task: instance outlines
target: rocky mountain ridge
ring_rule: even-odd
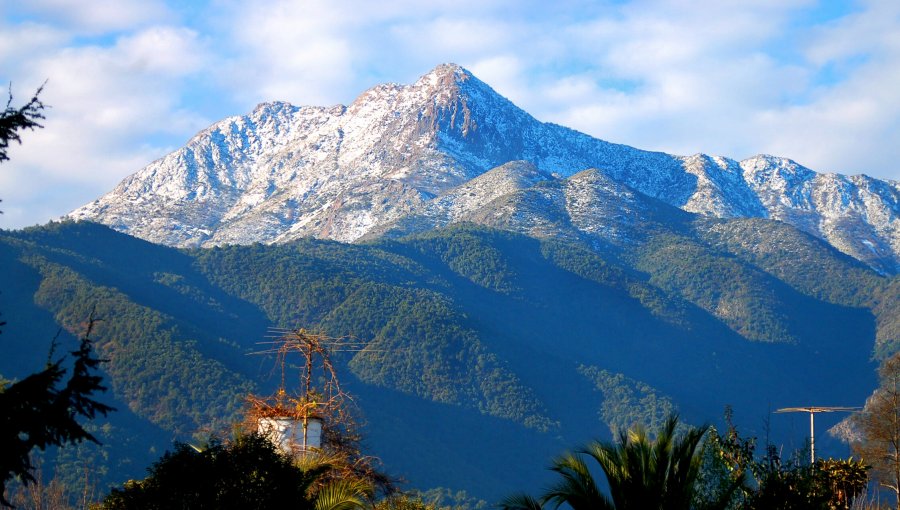
[[[444,63],[410,85],[382,84],[363,93],[350,106],[299,107],[279,102],[261,104],[250,114],[227,118],[198,133],[186,146],[134,173],[101,198],[70,213],[71,218],[96,221],[150,241],[175,246],[209,246],[225,244],[280,243],[307,236],[350,242],[388,233],[412,233],[463,220],[495,226],[516,223],[517,230],[538,236],[555,235],[565,223],[568,233],[613,243],[626,242],[632,217],[628,202],[661,202],[692,213],[722,218],[759,217],[781,220],[829,242],[833,247],[887,274],[900,272],[900,183],[868,177],[817,173],[788,159],[762,155],[739,161],[713,155],[674,156],[606,142],[564,127],[538,121],[459,66]]]

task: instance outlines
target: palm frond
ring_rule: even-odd
[[[545,503],[553,503],[555,508],[559,508],[565,502],[575,510],[616,509],[615,503],[600,491],[594,478],[581,456],[571,453],[567,453],[555,459],[550,469],[560,474],[563,478],[547,490],[542,498]]]
[[[319,488],[315,496],[314,510],[359,510],[365,508],[366,504],[366,498],[371,490],[371,486],[359,481],[353,480],[334,480]]]
[[[679,431],[677,415],[670,415],[653,438],[643,426],[619,431],[615,442],[591,442],[573,453],[567,453],[554,460],[550,469],[560,475],[560,479],[545,492],[540,500],[514,500],[519,505],[539,503],[550,504],[554,510],[565,504],[576,510],[593,510],[602,509],[631,510],[665,509],[669,510],[690,509],[696,493],[702,458],[698,449],[708,427]],[[609,488],[608,496],[600,490],[585,459],[593,459],[605,477]],[[529,508],[524,506],[508,506],[506,510]]]
[[[497,506],[502,510],[543,510],[543,503],[532,496],[524,493],[521,493],[506,497]]]

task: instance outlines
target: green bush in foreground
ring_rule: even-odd
[[[278,452],[273,444],[261,435],[241,435],[226,443],[215,441],[201,449],[185,444],[178,444],[173,452],[168,452],[149,469],[149,476],[143,480],[127,482],[123,488],[113,490],[98,508],[105,510],[222,509],[255,509],[284,508],[316,510],[349,510],[363,505],[362,487],[338,481],[318,488],[313,496],[309,490],[330,467],[326,464],[305,468],[296,465],[291,458]]]
[[[799,456],[783,462],[772,445],[768,447],[765,456],[755,459],[755,439],[741,438],[730,424],[727,435],[721,436],[711,426],[677,433],[677,417],[670,416],[652,439],[642,426],[620,433],[615,443],[593,442],[573,453],[567,453],[554,460],[550,468],[560,476],[560,480],[538,497],[522,494],[511,496],[499,504],[503,510],[541,510],[566,505],[575,510],[708,510],[716,509],[771,510],[834,510],[851,508],[855,499],[866,490],[868,465],[854,460],[820,460],[812,464],[800,462]],[[598,469],[605,476],[607,490],[603,489],[591,472]]]

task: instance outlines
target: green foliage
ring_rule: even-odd
[[[686,316],[686,311],[681,301],[669,298],[658,288],[631,276],[623,269],[609,264],[595,253],[579,246],[552,240],[548,240],[541,243],[542,253],[556,265],[584,278],[621,291],[638,301],[654,315],[678,327],[686,327],[689,320]]]
[[[374,247],[349,245],[335,242],[315,240],[302,240],[288,245],[227,246],[191,252],[197,269],[214,284],[232,295],[251,302],[262,308],[273,323],[283,327],[291,327],[297,324],[317,324],[361,285],[373,281],[404,287],[420,283],[423,269],[410,260]]]
[[[670,416],[652,440],[643,426],[620,432],[615,443],[593,442],[573,453],[567,453],[555,459],[550,469],[559,475],[559,480],[545,491],[538,500],[522,495],[505,500],[500,506],[507,510],[535,510],[550,504],[554,509],[565,503],[575,510],[604,509],[617,510],[672,510],[696,508],[696,497],[702,459],[699,448],[705,429],[691,429],[677,435],[677,417]],[[604,475],[608,486],[607,495],[595,479],[587,460],[592,460]],[[724,508],[731,494],[723,494],[722,499],[704,504],[702,508]]]
[[[815,464],[817,483],[822,487],[821,491],[833,494],[828,504],[830,510],[851,508],[857,498],[865,493],[868,482],[868,471],[872,468],[860,460],[856,461],[852,459],[834,459],[820,460]]]
[[[500,507],[506,510],[534,510],[566,504],[574,509],[731,509],[762,510],[817,509],[826,510],[849,509],[855,498],[865,491],[868,467],[862,461],[823,459],[811,465],[800,462],[798,456],[784,463],[773,446],[769,446],[764,457],[755,459],[755,439],[741,438],[730,420],[730,413],[726,413],[729,430],[723,437],[712,427],[685,430],[680,435],[676,418],[670,416],[652,439],[642,426],[619,432],[615,443],[594,442],[572,453],[567,453],[554,460],[550,469],[559,475],[559,480],[536,498],[523,494],[514,495],[501,502]],[[595,480],[592,465],[596,465],[606,478],[606,490]]]
[[[613,373],[593,366],[579,365],[578,372],[588,378],[603,395],[603,400],[599,412],[601,420],[609,426],[611,433],[615,435],[638,425],[654,430],[662,428],[668,418],[676,413],[677,409],[671,401],[650,386],[617,373]]]
[[[900,298],[900,276],[894,276],[890,281],[875,298],[875,305],[873,309],[877,323],[875,355],[877,359],[884,360],[900,350]]]
[[[97,285],[69,268],[50,261],[40,254],[22,255],[21,260],[39,272],[42,279],[34,301],[53,312],[59,324],[70,331],[78,331],[81,319],[93,308],[99,319],[94,330],[94,339],[99,353],[111,361],[104,367],[111,378],[111,388],[131,410],[164,428],[186,436],[206,426],[221,427],[234,418],[243,405],[242,395],[249,393],[253,387],[251,383],[228,369],[222,363],[204,356],[199,350],[197,342],[189,339],[172,318],[150,308],[138,305],[116,289]],[[218,390],[224,387],[237,391],[225,393]]]
[[[21,143],[21,137],[18,131],[31,130],[42,127],[39,121],[45,118],[43,112],[46,106],[38,98],[43,89],[43,84],[37,90],[30,100],[21,107],[12,107],[13,96],[10,92],[5,109],[0,115],[0,163],[9,159],[7,152],[10,141]]]
[[[777,283],[773,278],[735,259],[717,254],[689,238],[675,235],[660,235],[642,247],[636,263],[637,268],[649,274],[651,283],[696,305],[722,321],[730,328],[745,338],[756,341],[793,343],[797,341],[795,333],[791,330],[785,310],[790,309],[780,299],[776,291]]]
[[[490,506],[486,501],[473,497],[463,490],[454,490],[443,487],[438,487],[422,491],[417,491],[413,493],[418,500],[426,502],[426,506],[435,510],[485,510]]]
[[[402,493],[398,493],[385,498],[377,502],[374,506],[374,510],[437,510],[434,504],[425,503],[422,498],[410,494]]]
[[[543,412],[532,392],[490,352],[480,343],[477,332],[460,325],[449,303],[438,295],[425,291],[400,291],[382,296],[379,300],[381,311],[390,317],[369,343],[369,348],[354,357],[349,365],[362,380],[374,384],[395,388],[444,403],[465,403],[476,406],[483,413],[510,419],[544,431],[556,425]]]
[[[517,275],[509,260],[509,252],[502,249],[503,245],[515,235],[485,229],[472,225],[455,225],[443,230],[430,232],[408,239],[406,243],[408,247],[423,253],[432,254],[437,257],[453,271],[476,284],[501,293],[511,293],[521,290],[516,283]]]
[[[883,278],[856,260],[837,251],[826,243],[787,224],[758,218],[727,220],[703,220],[698,227],[699,234],[714,246],[758,267],[787,283],[802,293],[831,303],[852,306],[864,306],[871,302],[875,294],[883,285]]]
[[[774,445],[767,445],[764,456],[755,458],[756,438],[741,438],[732,423],[727,412],[728,430],[725,436],[721,436],[712,428],[704,444],[703,466],[701,480],[702,493],[716,494],[730,487],[741,487],[729,507],[750,510],[790,510],[813,509],[827,510],[850,509],[855,498],[864,493],[868,480],[867,471],[871,468],[860,461],[837,459],[819,460],[813,464],[803,460],[808,452],[795,452],[791,459],[783,460]]]
[[[178,443],[173,451],[167,453],[148,470],[150,475],[142,480],[128,482],[120,489],[114,489],[104,500],[100,508],[111,510],[165,510],[177,508],[206,509],[267,509],[272,508],[319,509],[306,491],[326,469],[305,471],[294,465],[291,459],[277,451],[272,443],[259,435],[242,435],[227,443],[214,441],[201,448]],[[329,510],[344,510],[348,507],[338,506]]]
[[[367,493],[370,487],[360,480],[342,479],[337,479],[325,484],[316,491],[314,495],[314,510],[356,510],[365,508],[367,505]]]
[[[746,498],[745,508],[749,510],[798,510],[815,509],[830,510],[851,508],[854,499],[866,490],[868,467],[859,462],[848,460],[819,460],[814,465],[804,464],[794,460],[783,464],[774,449],[769,447],[765,460],[756,464],[755,474],[758,485],[755,491],[750,491]]]
[[[784,223],[755,218],[726,220],[705,220],[698,222],[698,234],[713,246],[763,270],[789,285],[802,294],[830,303],[850,307],[870,307],[876,318],[876,343],[874,353],[876,358],[885,359],[900,348],[900,281],[900,277],[887,278],[876,273],[858,261],[837,251],[825,242]]]
[[[60,386],[67,371],[63,366],[63,358],[48,363],[44,370],[32,374],[21,380],[0,389],[0,447],[0,474],[0,504],[11,506],[4,496],[7,483],[15,476],[27,483],[35,480],[32,472],[34,468],[29,455],[34,448],[43,450],[50,446],[61,446],[86,440],[96,442],[96,438],[78,422],[79,418],[92,419],[99,414],[104,416],[114,409],[94,399],[94,394],[106,390],[97,374],[101,360],[94,357],[90,338],[91,328],[94,323],[92,317],[87,330],[82,338],[78,349],[70,353],[73,363],[71,376]]]
[[[549,418],[532,391],[485,346],[478,332],[470,326],[452,301],[444,293],[429,289],[436,281],[442,287],[442,277],[434,270],[408,257],[408,253],[443,253],[451,261],[455,271],[469,272],[468,259],[484,247],[484,238],[462,231],[453,231],[447,240],[437,236],[413,241],[410,246],[380,245],[376,247],[350,246],[332,242],[306,241],[279,247],[228,247],[198,252],[197,262],[202,272],[234,294],[257,304],[278,324],[302,322],[321,328],[332,336],[350,335],[369,342],[369,348],[349,361],[349,367],[363,381],[440,402],[468,406],[490,415],[513,420],[539,430],[549,430],[557,425]],[[428,256],[424,261],[441,264]],[[484,261],[474,260],[474,267]],[[410,288],[414,284],[425,288]]]
[[[489,506],[486,501],[469,496],[466,491],[454,491],[447,488],[439,487],[423,491],[414,491],[393,494],[377,502],[374,506],[374,510],[486,510]]]
[[[798,376],[811,396],[826,391],[848,400],[867,393],[870,382],[862,376],[838,383],[825,376],[837,369],[868,373],[868,353],[853,349],[875,337],[867,312],[826,303],[784,283],[739,255],[711,248],[684,232],[641,247],[644,273],[631,266],[636,253],[605,254],[586,247],[464,225],[406,239],[355,246],[311,239],[280,246],[241,246],[185,251],[156,246],[87,223],[61,223],[0,235],[0,262],[11,270],[14,286],[0,295],[54,328],[55,322],[73,331],[89,305],[98,305],[97,351],[112,361],[105,367],[119,407],[135,413],[120,444],[135,460],[174,435],[187,440],[201,428],[220,429],[240,411],[241,396],[266,384],[270,360],[244,356],[264,337],[267,327],[304,325],[332,336],[353,335],[370,346],[364,353],[336,355],[339,370],[353,370],[349,382],[369,422],[374,444],[384,452],[400,452],[439,441],[442,447],[420,458],[398,453],[390,461],[426,487],[444,483],[466,488],[482,497],[496,494],[539,471],[528,467],[540,459],[504,453],[525,441],[543,455],[555,450],[557,437],[584,437],[598,406],[606,422],[622,429],[638,421],[657,424],[666,411],[689,401],[693,414],[716,412],[709,388],[717,384],[716,399],[728,399],[748,408],[763,394],[772,399],[796,389]],[[747,310],[784,308],[789,317],[757,335],[770,339],[781,327],[800,340],[796,345],[750,344],[693,301],[714,303],[722,293]],[[596,380],[570,369],[580,364],[616,368]],[[738,283],[712,281],[718,264],[734,268]],[[130,471],[120,463],[101,460],[105,450],[92,454],[114,477]],[[603,401],[585,410],[583,403],[594,387],[603,392]],[[135,429],[167,438],[143,443],[133,439]],[[419,418],[442,415],[438,425]],[[458,422],[475,432],[459,435]],[[29,346],[12,345],[13,357]],[[10,377],[8,357],[0,369]]]

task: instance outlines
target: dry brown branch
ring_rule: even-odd
[[[246,428],[256,430],[261,418],[285,418],[300,421],[316,418],[322,421],[322,442],[320,451],[298,451],[298,462],[305,463],[322,461],[330,466],[329,472],[319,480],[324,483],[331,479],[351,479],[363,481],[384,493],[391,493],[394,489],[394,481],[380,471],[380,460],[374,457],[361,455],[359,444],[357,410],[351,395],[342,390],[332,358],[333,353],[362,351],[366,345],[350,337],[335,338],[302,329],[270,329],[269,340],[259,343],[263,347],[254,354],[274,356],[281,378],[280,388],[271,396],[250,395],[247,399],[248,407]],[[298,369],[297,389],[290,392],[287,382],[289,374],[293,368]],[[291,361],[299,361],[299,365],[292,365]]]

